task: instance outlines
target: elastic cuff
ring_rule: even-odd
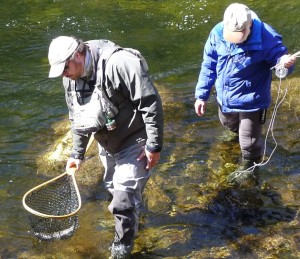
[[[84,160],[84,155],[76,153],[71,153],[70,157],[76,159]]]
[[[160,152],[162,148],[158,147],[153,147],[146,145],[146,150],[152,153],[159,152]]]

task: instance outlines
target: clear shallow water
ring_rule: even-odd
[[[107,210],[108,198],[106,193],[98,182],[87,183],[86,176],[79,179],[84,205],[79,215],[81,227],[72,239],[60,242],[42,243],[36,240],[30,232],[26,213],[22,207],[21,200],[24,193],[37,184],[47,179],[37,160],[42,153],[48,150],[57,136],[52,124],[65,119],[66,109],[60,79],[47,79],[48,71],[47,50],[51,39],[62,34],[79,36],[84,39],[107,38],[121,45],[140,49],[148,61],[152,77],[162,95],[166,115],[165,136],[165,146],[161,161],[145,192],[145,200],[149,210],[143,215],[140,233],[135,246],[134,258],[267,258],[297,258],[299,254],[298,242],[299,238],[298,207],[300,185],[299,168],[300,149],[299,138],[299,64],[293,76],[282,82],[282,87],[289,87],[288,94],[276,118],[274,133],[278,146],[269,164],[262,169],[262,178],[265,183],[261,189],[244,191],[228,189],[223,180],[236,164],[238,150],[236,146],[220,141],[217,137],[224,132],[218,121],[214,99],[212,98],[206,116],[201,119],[195,116],[193,109],[194,97],[194,88],[198,75],[203,46],[211,27],[219,21],[223,11],[230,1],[87,1],[9,1],[2,3],[0,13],[1,52],[0,75],[0,255],[5,258],[107,258],[107,250],[113,235],[113,220]],[[269,22],[284,35],[285,41],[291,52],[299,51],[298,41],[299,5],[298,1],[246,1],[264,21]],[[268,139],[268,155],[274,146],[274,141]],[[61,168],[52,172],[52,176],[61,173]],[[275,79],[273,97],[279,82]]]

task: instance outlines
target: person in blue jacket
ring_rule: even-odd
[[[241,165],[238,170],[229,175],[228,179],[230,183],[242,186],[244,183],[255,180],[256,183],[258,179],[257,170],[246,170],[250,168],[258,169],[255,165],[262,161],[263,143],[261,136],[266,110],[270,106],[271,98],[271,88],[272,72],[271,68],[280,63],[284,67],[288,68],[288,72],[292,73],[295,58],[287,54],[287,47],[283,45],[281,36],[269,25],[261,21],[256,14],[243,4],[233,3],[227,7],[225,11],[223,21],[217,24],[211,31],[204,48],[203,60],[197,84],[195,90],[195,95],[196,101],[194,106],[196,114],[200,116],[204,115],[207,101],[210,95],[212,87],[215,86],[217,100],[219,108],[219,118],[222,125],[238,135],[242,156],[242,160]]]

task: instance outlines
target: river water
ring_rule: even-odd
[[[53,153],[56,144],[67,134],[66,117],[67,111],[60,79],[48,79],[47,51],[52,38],[61,35],[75,35],[85,40],[102,38],[111,40],[122,46],[139,49],[148,61],[152,78],[162,96],[165,113],[165,143],[161,161],[145,191],[146,212],[142,214],[140,230],[134,247],[133,258],[299,258],[300,225],[298,216],[300,192],[300,144],[299,63],[292,75],[281,82],[275,77],[273,83],[273,104],[269,112],[264,132],[266,136],[278,92],[280,101],[284,100],[277,110],[274,126],[267,137],[266,156],[272,158],[261,170],[262,183],[257,189],[233,189],[228,187],[224,181],[229,172],[236,168],[239,155],[238,146],[219,137],[224,133],[218,119],[214,94],[210,100],[206,116],[202,118],[197,117],[193,112],[194,88],[198,76],[203,46],[210,30],[221,18],[225,8],[231,1],[181,0],[177,1],[141,0],[137,1],[109,0],[64,1],[60,0],[8,0],[1,2],[0,19],[1,44],[0,83],[0,258],[107,258],[109,245],[113,237],[113,220],[107,209],[108,197],[100,183],[102,170],[97,159],[95,146],[78,181],[79,187],[82,194],[83,206],[79,213],[80,228],[71,239],[52,242],[41,242],[34,237],[28,224],[27,214],[22,205],[22,198],[25,192],[36,185],[63,172],[64,161],[48,162],[46,157]],[[243,2],[256,11],[262,20],[272,24],[284,37],[284,41],[292,53],[300,50],[298,45],[300,17],[298,13],[300,2],[293,0],[267,0],[255,1],[249,0]]]

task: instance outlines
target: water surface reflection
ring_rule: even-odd
[[[224,179],[237,165],[240,150],[235,143],[229,143],[219,138],[224,132],[218,120],[214,96],[210,101],[206,117],[200,118],[195,116],[193,108],[194,99],[193,95],[203,45],[211,28],[220,18],[224,9],[231,1],[150,1],[130,1],[121,0],[53,1],[8,1],[3,2],[0,12],[1,51],[0,100],[0,254],[2,258],[107,258],[109,245],[113,237],[113,219],[107,209],[109,198],[101,184],[102,169],[97,158],[96,146],[91,152],[82,172],[78,177],[78,183],[82,194],[83,206],[79,214],[80,228],[71,239],[57,242],[41,242],[34,238],[27,222],[27,215],[21,204],[21,198],[28,189],[64,171],[64,154],[56,162],[49,162],[46,157],[66,135],[66,108],[60,80],[48,80],[47,48],[51,39],[60,34],[76,35],[86,39],[107,38],[121,45],[139,49],[148,60],[151,74],[162,96],[166,115],[165,132],[165,144],[162,160],[145,191],[146,210],[142,217],[139,235],[133,253],[133,258],[299,258],[299,219],[298,214],[300,195],[300,132],[299,127],[300,105],[298,99],[300,95],[299,64],[292,76],[282,82],[281,95],[287,86],[288,93],[277,114],[274,133],[278,146],[269,163],[261,169],[262,181],[259,188],[244,190],[229,188]],[[250,0],[245,2],[257,10],[258,14],[268,21],[284,35],[291,52],[299,51],[297,30],[299,3],[294,1],[284,2],[277,0],[257,2]],[[270,137],[267,142],[267,157],[277,144]],[[274,80],[273,93],[274,98],[278,90],[279,80]],[[289,4],[288,15],[282,15],[286,9]]]

